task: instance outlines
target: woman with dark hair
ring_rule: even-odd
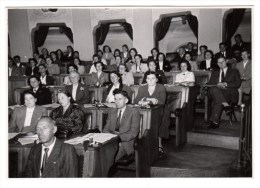
[[[216,60],[214,58],[214,54],[211,50],[207,50],[204,52],[204,56],[205,60],[200,63],[200,69],[203,70],[217,70],[219,69],[219,65],[218,67]]]
[[[148,63],[151,61],[157,62],[158,60],[158,56],[159,50],[157,48],[153,48],[151,51],[151,55],[153,56],[149,56],[147,60]]]
[[[50,76],[48,75],[48,71],[45,64],[40,64],[39,67],[40,78],[41,84],[46,86],[50,85],[54,85],[54,79]]]
[[[157,104],[161,105],[165,105],[166,101],[166,89],[162,84],[158,84],[157,82],[158,80],[158,76],[156,72],[148,71],[146,80],[147,84],[143,86],[139,87],[138,93],[135,99],[135,104],[144,105],[152,104],[153,105],[157,105]],[[162,120],[161,125],[159,128],[159,149],[160,155],[164,155],[164,153],[162,143],[162,138],[168,138],[169,136],[170,115],[169,109],[165,107],[164,109],[164,113],[162,117]]]
[[[149,70],[148,69],[147,63],[143,62],[142,56],[140,54],[136,54],[135,57],[135,62],[131,67],[131,68],[130,72],[135,73],[144,73]]]
[[[29,90],[24,92],[24,102],[25,102],[24,106],[14,108],[14,109],[11,120],[9,123],[9,132],[23,132],[29,134],[27,135],[34,134],[35,134],[36,130],[36,126],[38,121],[42,116],[46,116],[47,114],[47,109],[44,107],[36,105],[36,103],[37,99],[36,94]]]
[[[37,64],[35,60],[32,58],[30,58],[29,61],[29,66],[26,68],[25,73],[26,76],[37,75],[39,75],[39,71],[37,66],[35,65]]]
[[[77,72],[78,71],[78,67],[74,64],[72,63],[68,65],[67,68],[67,73],[69,74],[73,72]],[[69,76],[65,76],[67,77],[64,77],[64,85],[71,85],[72,84],[69,78]]]
[[[103,53],[100,49],[99,51],[100,55],[96,54],[93,55],[92,60],[93,58],[92,64],[90,69],[89,74],[96,72],[97,72],[97,71],[94,64],[99,61],[100,61],[103,63],[104,67],[108,64],[107,63],[106,60],[102,58],[103,54]]]
[[[49,56],[49,52],[48,49],[44,48],[42,48],[40,57],[43,59],[45,59]]]
[[[196,60],[199,65],[200,63],[201,62],[205,60],[205,51],[209,50],[207,49],[209,48],[205,45],[202,45],[198,48],[200,49],[200,53],[197,57],[197,60]]]
[[[170,63],[166,60],[165,54],[160,52],[159,54],[158,52],[158,58],[157,69],[165,72],[169,72],[171,69]]]
[[[119,64],[118,70],[121,75],[122,79],[122,83],[125,85],[130,86],[130,85],[134,85],[134,80],[133,73],[128,71],[128,70],[125,64],[121,63],[122,64]]]
[[[193,72],[188,71],[190,68],[190,63],[186,62],[188,61],[183,61],[180,66],[181,66],[181,73],[179,73],[176,75],[175,84],[176,85],[193,86],[194,86],[195,80],[195,76]]]
[[[120,56],[121,53],[119,49],[115,49],[114,52],[114,57],[119,56]]]
[[[61,49],[57,49],[56,51],[57,57],[58,60],[62,62],[63,62],[67,59],[64,57],[63,51]]]
[[[112,55],[112,51],[111,49],[108,45],[104,45],[106,46],[103,46],[103,54],[102,58],[106,60],[107,61],[107,65],[110,65],[115,64],[115,59],[113,53]]]
[[[67,52],[66,57],[67,61],[72,61],[74,57],[73,56],[74,51],[73,47],[69,45],[68,47],[67,45]]]
[[[104,83],[109,82],[109,74],[104,72],[103,73],[103,68],[104,66],[102,62],[99,61],[94,64],[97,71],[96,73],[92,73],[91,76],[91,85],[94,85],[98,87],[103,86]]]
[[[52,118],[56,121],[56,125],[58,129],[58,133],[62,131],[66,131],[70,133],[71,134],[81,133],[82,131],[83,126],[84,122],[84,114],[80,107],[71,103],[71,99],[72,99],[71,93],[67,92],[68,91],[60,90],[62,91],[58,91],[58,101],[61,106],[55,109],[51,112],[50,117]]]
[[[73,59],[75,60],[73,61],[76,66],[77,66],[79,74],[84,74],[85,70],[85,67],[81,65],[81,60],[77,57]]]
[[[110,80],[112,84],[108,87],[103,96],[102,102],[106,102],[110,103],[115,102],[113,92],[115,89],[119,89],[127,92],[129,97],[131,97],[133,93],[133,91],[127,86],[123,85],[121,76],[118,72],[114,71],[110,73]],[[129,99],[130,104],[131,103],[131,99]]]
[[[36,104],[39,105],[51,104],[52,102],[52,96],[50,90],[42,85],[40,80],[39,76],[33,75],[28,78],[28,85],[31,87],[30,91],[34,92],[36,96],[37,99]]]
[[[128,70],[131,70],[132,65],[136,63],[135,60],[135,55],[137,54],[137,50],[135,48],[131,48],[129,51],[129,58],[125,61],[126,67],[127,65]]]
[[[50,51],[50,56],[52,60],[53,64],[57,64],[58,66],[62,66],[62,65],[61,61],[57,58],[57,56],[56,52],[52,51],[51,53]]]
[[[127,45],[125,43],[123,46],[122,44],[122,48],[121,57],[122,61],[124,64],[129,57],[129,49]]]
[[[190,52],[186,52],[184,56],[184,57],[187,62],[189,62],[190,66],[191,66],[191,70],[194,71],[198,70],[198,66],[196,61],[192,61],[191,58],[192,60],[192,54]]]
[[[36,52],[34,52],[33,55],[33,57],[36,62],[36,65],[38,68],[39,64],[41,64],[42,59],[38,53]]]
[[[149,71],[148,69],[147,73],[146,71],[143,78],[142,84],[147,84],[146,80],[147,78],[147,74],[148,76],[149,72],[156,72],[158,77],[156,78],[158,78],[158,82],[156,83],[163,84],[167,84],[167,80],[163,71],[156,69],[156,63],[153,61],[152,61],[148,62]]]
[[[121,65],[122,60],[121,56],[116,56],[115,59],[116,64],[111,65],[106,68],[110,71],[117,71],[119,67],[120,63]]]
[[[58,65],[57,64],[53,64],[53,62],[51,58],[49,57],[46,58],[46,63],[49,75],[53,75],[56,74],[56,75],[60,74],[60,69]]]

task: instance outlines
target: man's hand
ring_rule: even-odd
[[[221,82],[223,83],[218,83],[217,86],[219,86],[221,88],[226,88],[227,87],[227,83],[225,82]]]

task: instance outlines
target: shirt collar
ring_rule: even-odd
[[[42,144],[42,150],[44,151],[45,148],[49,148],[49,154],[50,154],[54,146],[56,141],[56,137],[54,137],[54,141],[53,142],[50,146],[46,147]]]

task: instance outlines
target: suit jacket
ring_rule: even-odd
[[[49,156],[41,177],[47,178],[48,177],[77,177],[78,175],[78,162],[77,155],[75,149],[72,145],[66,144],[59,140],[57,138],[56,141],[52,151]],[[27,163],[25,171],[25,176],[28,177],[40,177],[41,162],[41,158],[42,144],[40,143],[33,146],[29,154]]]
[[[139,87],[138,93],[135,99],[135,104],[139,104],[137,103],[143,99],[141,98],[156,98],[158,100],[158,104],[160,104],[164,105],[166,100],[166,89],[163,85],[159,84],[156,84],[156,86],[153,94],[151,95],[149,94],[148,89],[148,85],[143,86]]]
[[[241,87],[243,92],[247,94],[249,94],[252,88],[252,74],[251,69],[252,65],[251,64],[251,60],[248,60],[248,62],[245,67],[245,69],[243,63],[244,62],[240,62],[237,64],[237,68],[240,74],[241,78],[244,77],[245,79],[246,80],[242,80]]]
[[[132,99],[133,92],[130,87],[126,86],[127,85],[120,84],[119,89],[127,92],[129,99],[129,103],[131,103]],[[111,89],[112,89],[113,85],[111,84],[103,94],[102,102],[105,102],[107,98],[107,96],[108,96]]]
[[[90,99],[89,95],[89,91],[87,86],[81,83],[79,83],[77,88],[76,95],[76,100],[72,99],[73,101],[74,102],[78,104],[88,104],[90,102],[89,97]],[[66,87],[65,85],[65,90],[70,93],[72,94],[73,85],[67,85]]]
[[[16,107],[13,112],[11,120],[9,124],[9,132],[36,132],[36,126],[38,121],[42,116],[46,116],[47,114],[47,110],[45,107],[39,106],[36,105],[34,110],[33,113],[30,125],[31,126],[25,127],[24,126],[26,115],[27,107],[25,106],[20,107]]]
[[[154,59],[154,57],[153,56],[149,56],[147,60],[147,64],[148,63],[151,61],[157,62],[158,60],[158,58]]]
[[[211,59],[211,61],[210,68],[208,69],[206,67],[206,60],[200,62],[200,69],[202,70],[219,70],[219,66],[218,66],[216,61],[214,60],[216,59]]]
[[[158,75],[158,82],[156,83],[163,84],[167,84],[167,80],[163,71],[159,70],[156,70],[156,72]],[[147,80],[146,82],[148,72],[147,71],[144,75],[142,83],[143,84],[147,83]]]
[[[250,52],[250,43],[243,42],[242,41],[240,45],[236,44],[235,43],[232,47],[232,50],[233,52],[239,50],[241,52],[244,50],[249,50]]]
[[[228,59],[232,59],[233,54],[232,56],[232,54],[233,53],[227,50],[226,53],[226,54],[225,58]],[[224,55],[220,52],[219,52],[215,54],[215,58],[217,62],[217,59],[221,56],[222,56]]]
[[[230,93],[232,99],[233,98],[237,98],[238,96],[238,89],[240,86],[241,82],[239,73],[237,69],[234,69],[228,68],[226,74],[224,78],[224,82],[228,83],[227,84],[226,90]],[[220,70],[217,70],[212,72],[211,77],[208,83],[208,84],[213,85],[217,85],[215,84],[219,83]]]
[[[49,85],[54,85],[54,78],[48,75],[46,77],[46,83],[47,87]]]
[[[134,146],[133,148],[134,141],[137,137],[140,130],[140,113],[137,109],[130,107],[127,106],[122,116],[120,123],[119,131],[119,135],[121,142],[121,147],[123,147],[127,153],[128,155],[134,152]],[[117,119],[117,115],[118,109],[112,108],[109,111],[108,118],[105,126],[102,132],[115,134],[116,123]]]
[[[39,75],[39,71],[38,67],[35,67],[32,71],[32,68],[31,67],[27,67],[25,71],[25,75],[27,76],[31,76],[33,71],[33,75]]]
[[[100,85],[102,85],[106,82],[109,82],[109,74],[104,72],[101,72],[100,76],[98,79],[98,74],[96,73],[92,73],[91,76],[91,85],[96,85],[96,84],[98,81]]]
[[[25,75],[25,71],[27,66],[25,63],[20,63],[20,64],[19,68],[15,62],[13,66],[14,68],[15,66],[17,70],[18,69],[20,73],[19,76],[21,75]]]
[[[125,62],[130,56],[128,52],[125,58],[124,56],[124,53],[122,51],[120,55],[122,59],[122,62]]]
[[[14,66],[12,66],[11,75],[8,76],[23,76],[24,74],[24,70],[18,67]],[[8,75],[9,73],[9,68],[8,70]]]
[[[41,105],[50,104],[52,103],[52,95],[49,89],[41,85],[40,85],[36,93],[37,100],[36,103],[37,105]],[[24,104],[24,95],[21,99],[21,104]],[[33,89],[29,89],[32,91],[33,91]]]
[[[163,62],[163,71],[166,72],[170,72],[171,68],[170,63],[166,60],[164,61]],[[159,70],[160,70],[159,67],[160,69],[159,64],[159,62],[157,62],[156,65],[156,69]]]

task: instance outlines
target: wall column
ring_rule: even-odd
[[[8,31],[10,39],[10,46],[11,56],[19,55],[21,57],[21,61],[24,62],[28,62],[28,59],[32,57],[32,52],[31,33],[29,30],[29,25],[28,21],[27,10],[25,9],[9,9],[8,12]]]
[[[139,54],[142,54],[143,58],[146,58],[151,55],[150,52],[150,51],[154,46],[153,32],[152,13],[152,9],[134,9],[133,12],[133,47],[136,48]]]
[[[92,57],[94,53],[93,37],[93,33],[91,27],[91,22],[90,9],[72,9],[73,29],[72,27],[74,42],[74,49],[80,52],[80,58],[83,60],[88,60],[88,61],[92,60]]]

